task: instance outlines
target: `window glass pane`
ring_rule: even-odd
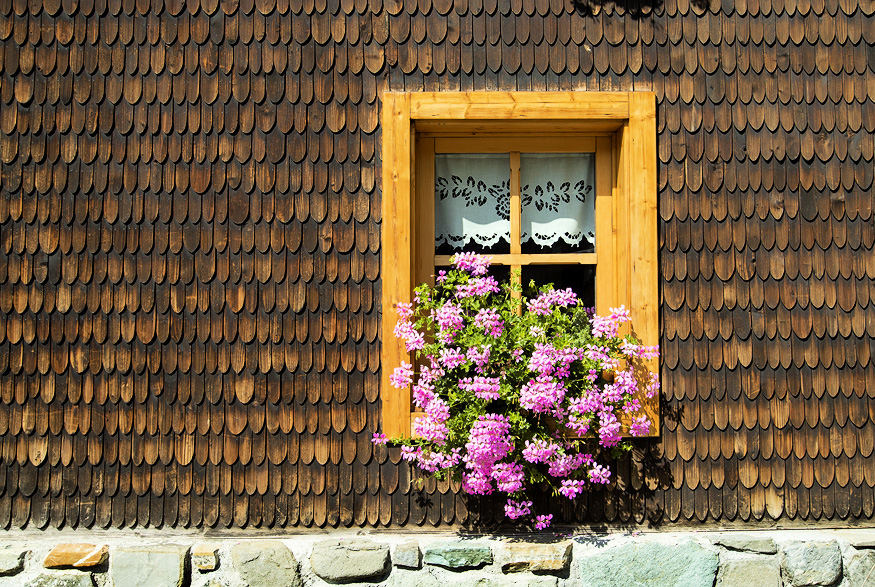
[[[522,253],[546,253],[591,252],[595,251],[595,158],[593,153],[577,154],[524,154],[520,158],[522,219]]]
[[[522,280],[523,292],[526,297],[531,297],[533,293],[529,285],[532,279],[538,287],[551,282],[557,289],[571,288],[578,296],[583,305],[589,307],[595,307],[595,273],[596,269],[594,265],[531,265],[522,267]]]
[[[509,205],[510,162],[508,154],[435,154],[435,237],[437,254],[450,254],[461,250],[485,253],[509,253],[510,230]]]

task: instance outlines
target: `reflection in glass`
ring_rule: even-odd
[[[435,154],[435,241],[437,254],[451,254],[460,250],[497,254],[508,253],[510,238],[509,199],[510,168],[509,155],[505,154]]]
[[[595,167],[594,154],[527,154],[523,153],[520,162],[522,218],[522,253],[552,253],[593,252],[595,248]]]

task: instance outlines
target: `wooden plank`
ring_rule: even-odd
[[[596,156],[596,192],[595,221],[597,266],[596,273],[596,312],[601,315],[605,315],[612,302],[613,286],[611,278],[613,274],[612,270],[614,233],[612,223],[612,187],[614,182],[612,138],[608,137],[599,137],[597,141]]]
[[[596,149],[596,138],[591,136],[560,137],[552,136],[526,136],[500,135],[488,137],[442,137],[434,139],[434,152],[439,153],[506,153],[510,152],[541,153],[594,153]]]
[[[597,263],[597,253],[568,253],[564,254],[502,254],[490,255],[493,265],[537,265],[560,264],[572,264],[593,265]],[[447,266],[451,265],[452,255],[435,255],[435,266]]]
[[[588,119],[518,120],[496,119],[468,120],[436,119],[417,119],[416,124],[418,135],[453,137],[473,137],[498,133],[520,134],[525,133],[536,133],[557,135],[580,134],[584,133],[593,134],[612,134],[624,125],[624,119]]]
[[[629,263],[627,256],[629,241],[627,218],[628,203],[626,195],[630,178],[628,172],[631,166],[630,155],[628,150],[629,136],[628,129],[624,129],[614,140],[615,155],[618,162],[615,171],[616,175],[612,190],[612,245],[614,257],[612,265],[613,274],[612,306],[617,307],[624,304],[628,309],[630,302],[628,273]]]
[[[422,138],[416,142],[415,167],[415,173],[413,183],[415,187],[415,215],[416,221],[413,227],[416,235],[416,249],[414,254],[415,264],[414,285],[426,282],[433,284],[435,240],[434,199],[434,187],[435,183],[434,166],[435,140],[431,138]]]
[[[518,120],[581,119],[627,119],[629,114],[629,102],[627,93],[594,92],[563,92],[482,92],[438,93],[428,92],[414,94],[410,104],[410,118],[415,119],[511,119]]]
[[[397,317],[393,307],[399,302],[409,302],[411,297],[411,242],[410,225],[412,217],[411,202],[411,157],[409,103],[409,95],[385,93],[383,97],[383,206],[382,213],[383,251],[381,272],[383,281],[382,302],[382,324],[383,340],[382,372],[383,432],[390,436],[409,435],[409,390],[398,390],[391,386],[389,378],[393,371],[401,362],[411,360],[402,342],[392,336]]]
[[[634,285],[631,290],[630,309],[633,326],[638,337],[644,345],[655,345],[659,343],[658,303],[657,177],[656,124],[655,96],[651,93],[631,93],[630,97],[630,117],[628,125],[629,144],[628,161],[635,161],[626,169],[630,177],[627,197],[629,208],[636,212],[628,217],[631,235],[629,257],[631,262],[630,281]],[[643,401],[644,410],[653,424],[651,434],[658,435],[660,425],[658,396],[650,400]],[[658,361],[652,360],[646,363],[650,370],[658,373]]]

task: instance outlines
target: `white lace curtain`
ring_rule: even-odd
[[[491,248],[500,242],[510,243],[509,198],[510,167],[508,154],[437,154],[435,158],[435,233],[437,246],[447,244],[459,251],[472,242]],[[542,247],[551,247],[561,240],[574,247],[594,243],[595,218],[594,159],[593,154],[520,154],[522,231],[521,243],[532,241]]]

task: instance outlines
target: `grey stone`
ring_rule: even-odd
[[[179,587],[185,582],[185,563],[189,547],[180,545],[153,545],[137,547],[124,547],[115,549],[111,557],[110,576],[115,587]]]
[[[783,544],[781,551],[781,567],[783,579],[788,586],[797,587],[827,585],[831,585],[840,579],[842,571],[842,557],[838,543],[834,540],[826,541],[794,541]]]
[[[231,548],[231,558],[234,565],[244,582],[251,587],[301,587],[303,583],[299,571],[297,561],[292,553],[282,542],[274,540],[246,541],[235,545]]]
[[[875,552],[869,551],[860,553],[856,553],[851,557],[844,574],[849,587],[875,587]]]
[[[763,554],[777,554],[777,546],[774,540],[770,538],[757,538],[747,535],[729,535],[720,537],[714,540],[713,543],[732,550],[758,553]]]
[[[24,560],[29,551],[9,545],[5,545],[0,548],[0,575],[12,575],[16,574],[22,570],[24,565]]]
[[[413,540],[398,544],[393,552],[392,559],[394,566],[401,568],[418,569],[421,567],[422,559],[422,555],[417,541]]]
[[[380,587],[445,587],[444,582],[432,575],[427,570],[415,571],[398,570],[391,573],[388,579],[385,583],[379,583]]]
[[[457,584],[461,587],[556,587],[558,583],[557,577],[551,576],[525,575],[512,576],[500,575],[495,575],[491,576],[483,576],[475,578],[464,578],[460,581],[453,581]]]
[[[857,549],[870,549],[875,548],[875,531],[863,529],[850,529],[846,530],[840,530],[835,533],[840,539],[845,540],[853,547]]]
[[[578,576],[582,585],[605,587],[713,587],[718,569],[718,555],[689,540],[676,545],[666,545],[655,543],[632,543],[608,549],[597,554],[581,558]]]
[[[725,561],[720,567],[718,582],[718,587],[782,587],[780,567],[776,559],[764,558],[740,559]]]
[[[527,573],[521,573],[512,575],[492,574],[481,571],[451,573],[431,567],[418,571],[412,571],[400,569],[393,572],[385,582],[372,587],[445,587],[450,583],[455,587],[557,587],[558,583],[557,577],[551,576],[540,576]]]
[[[324,541],[316,544],[313,548],[310,560],[311,566],[315,574],[327,582],[338,583],[345,583],[365,580],[380,577],[388,573],[390,566],[389,546],[364,539],[341,540],[334,540]]]
[[[85,572],[66,572],[64,573],[43,573],[24,584],[24,587],[93,587],[94,584],[92,578],[91,573]]]
[[[509,543],[504,546],[501,558],[501,567],[503,572],[507,573],[528,571],[549,572],[562,572],[568,570],[571,561],[572,547],[571,540],[557,543]]]
[[[456,541],[435,544],[428,547],[425,552],[424,561],[427,564],[453,569],[477,568],[485,564],[492,564],[492,550],[486,545],[474,542]]]

